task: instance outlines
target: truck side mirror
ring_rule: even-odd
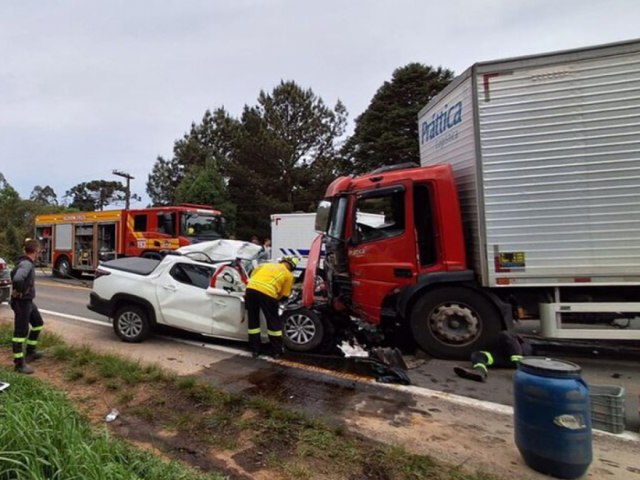
[[[349,245],[354,246],[359,244],[360,242],[360,235],[356,227],[354,229],[352,234],[348,241]]]

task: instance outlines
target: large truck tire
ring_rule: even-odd
[[[58,258],[54,266],[53,271],[53,275],[58,278],[68,278],[72,276],[72,270],[70,261],[68,257],[63,255]]]
[[[492,347],[502,327],[498,309],[483,295],[470,289],[459,287],[448,287],[427,292],[415,304],[410,317],[410,325],[413,336],[419,347],[434,357],[439,358],[468,360],[472,352],[479,350],[486,350]]]

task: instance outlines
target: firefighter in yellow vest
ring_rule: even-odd
[[[267,330],[272,356],[277,359],[283,352],[282,331],[282,322],[278,309],[278,302],[290,295],[293,283],[293,276],[291,272],[296,268],[298,261],[296,257],[285,256],[277,263],[267,263],[260,266],[253,272],[247,286],[245,297],[245,302],[248,315],[248,334],[250,347],[254,358],[260,355],[261,340],[260,317],[260,310],[264,314],[267,325]]]

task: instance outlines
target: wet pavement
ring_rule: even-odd
[[[369,366],[354,362],[347,362],[347,366],[341,371],[333,370],[331,375],[327,375],[327,371],[314,370],[314,367],[285,359],[274,362],[263,362],[257,370],[255,363],[246,364],[238,363],[238,358],[230,358],[211,365],[201,372],[201,377],[215,385],[234,393],[249,395],[259,395],[299,409],[312,416],[339,418],[346,410],[351,410],[359,398],[366,398],[367,404],[383,418],[402,410],[410,411],[417,403],[411,394],[404,392],[395,392],[389,397],[386,391],[381,391],[368,370]]]
[[[462,379],[453,374],[453,365],[465,365],[464,362],[430,359],[418,368],[409,371],[409,376],[415,385],[422,387],[464,396],[475,399],[489,401],[505,405],[513,405],[513,370],[505,369],[490,369],[487,382],[481,383]],[[626,429],[636,432],[640,432],[639,398],[640,394],[640,362],[632,359],[617,359],[598,356],[579,356],[574,352],[556,353],[545,355],[571,361],[582,367],[584,380],[591,385],[609,385],[623,387],[625,395],[625,419]]]

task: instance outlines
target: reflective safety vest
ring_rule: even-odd
[[[274,263],[267,263],[258,267],[252,274],[246,289],[251,289],[259,291],[277,300],[283,297],[288,297],[291,293],[293,282],[293,276],[286,265],[282,263],[272,264]]]

